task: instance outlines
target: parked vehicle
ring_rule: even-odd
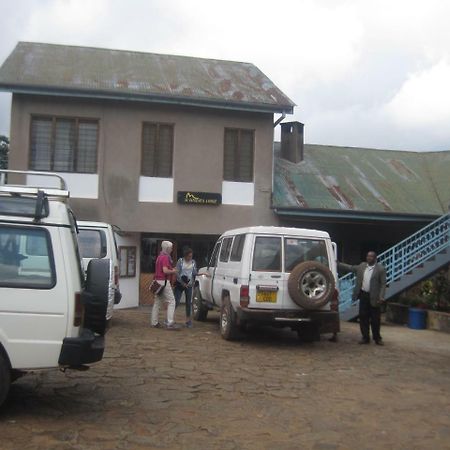
[[[10,387],[10,383],[29,370],[56,368],[86,370],[88,364],[100,361],[103,357],[106,326],[106,313],[109,291],[111,261],[107,259],[94,259],[89,263],[86,279],[77,242],[76,220],[67,203],[69,195],[63,179],[54,175],[60,182],[60,188],[31,187],[22,185],[0,185],[0,406],[5,399]],[[0,171],[14,176],[30,174],[50,177],[49,173],[9,171]]]
[[[194,319],[202,321],[206,319],[209,310],[216,308],[220,310],[220,330],[223,338],[229,340],[237,338],[240,331],[249,323],[255,322],[280,327],[289,327],[298,332],[300,339],[307,341],[313,341],[319,339],[321,333],[335,333],[339,331],[336,250],[327,232],[304,229],[277,227],[250,227],[228,231],[221,236],[214,247],[208,267],[203,268],[198,272],[206,274],[198,277],[194,288],[193,301]]]
[[[120,303],[121,296],[119,285],[119,258],[115,235],[112,225],[101,222],[96,222],[84,221],[78,220],[78,240],[81,254],[86,271],[89,263],[92,259],[107,259],[111,260],[112,273],[110,279],[109,296],[107,312],[107,320],[112,319],[114,305]]]

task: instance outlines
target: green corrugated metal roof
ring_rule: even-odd
[[[276,145],[274,184],[274,208],[292,208],[338,210],[392,213],[440,215],[446,212],[450,201],[450,152],[411,152],[315,145],[305,144],[304,149],[304,161],[295,164],[281,158]]]
[[[127,51],[37,43],[19,42],[0,69],[0,89],[14,92],[45,93],[56,95],[71,95],[119,98],[158,102],[163,100],[181,104],[274,112],[292,112],[294,103],[273,84],[257,67],[249,63]]]

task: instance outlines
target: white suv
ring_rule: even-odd
[[[110,280],[108,307],[106,316],[108,321],[112,320],[114,304],[119,304],[122,297],[119,286],[119,263],[118,250],[116,242],[115,235],[112,225],[107,223],[99,222],[84,221],[78,220],[78,241],[85,270],[87,270],[89,262],[93,259],[108,259],[112,262],[111,266],[112,272]]]
[[[282,327],[290,327],[298,332],[300,339],[307,341],[313,341],[319,339],[321,333],[337,333],[339,328],[336,253],[335,246],[326,232],[304,229],[277,227],[250,227],[228,231],[221,236],[215,246],[208,266],[199,270],[201,274],[196,281],[193,298],[194,320],[205,320],[209,310],[216,308],[220,310],[220,328],[223,339],[231,340],[237,338],[240,330],[244,329],[247,323],[255,322]]]
[[[111,260],[92,260],[88,266],[86,280],[79,251],[76,235],[76,221],[67,203],[69,195],[63,179],[57,177],[61,184],[60,188],[33,187],[21,185],[0,185],[0,406],[6,398],[11,382],[29,370],[56,368],[86,369],[85,365],[102,360],[104,349],[104,336],[106,329],[106,312],[111,269]],[[41,175],[48,177],[49,173],[8,171],[0,171],[11,176]]]

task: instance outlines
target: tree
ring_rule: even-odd
[[[8,166],[8,158],[10,141],[9,140],[6,136],[0,135],[0,169],[6,169]]]

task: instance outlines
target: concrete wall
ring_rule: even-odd
[[[120,309],[133,307],[137,307],[139,304],[139,291],[140,269],[140,234],[136,233],[130,233],[125,235],[116,235],[117,246],[120,248],[122,246],[132,246],[136,247],[136,275],[133,277],[121,277],[119,281],[120,285],[120,290],[122,294],[121,302],[115,306],[115,309]]]
[[[85,100],[53,97],[14,95],[12,104],[10,168],[15,169],[28,169],[30,119],[32,114],[91,118],[99,120],[98,179],[98,198],[72,198],[71,203],[78,217],[87,220],[99,220],[115,224],[124,230],[138,232],[156,232],[218,234],[230,228],[252,225],[276,225],[278,220],[270,208],[272,175],[273,116],[269,114],[259,114],[180,107],[158,106],[142,103]],[[254,205],[223,205],[216,207],[211,206],[181,205],[176,203],[176,191],[198,191],[222,193],[224,131],[225,127],[255,129],[254,188]],[[175,124],[174,145],[173,202],[139,202],[139,182],[140,176],[142,123],[146,121],[171,123]],[[71,190],[84,192],[74,180],[70,180]],[[84,183],[81,176],[78,183]]]

